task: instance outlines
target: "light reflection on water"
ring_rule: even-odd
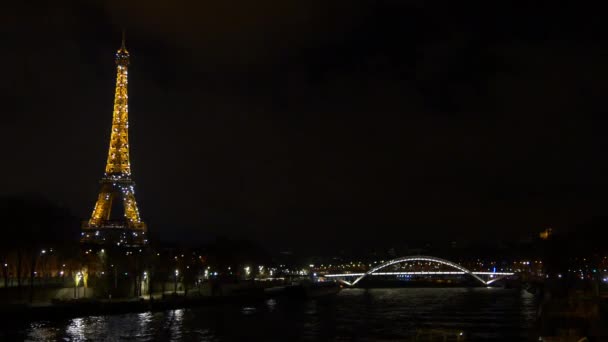
[[[175,310],[169,311],[168,315],[170,319],[167,322],[168,326],[167,329],[170,333],[170,340],[177,340],[181,339],[182,335],[182,328],[184,313],[184,309]]]
[[[85,330],[87,327],[84,323],[84,319],[82,318],[76,318],[71,321],[71,322],[69,326],[67,327],[66,331],[69,338],[73,341],[81,341],[85,340]]]
[[[139,341],[180,340],[209,341],[238,340],[296,341],[328,340],[332,341],[353,340],[410,340],[417,332],[435,329],[445,329],[464,332],[470,340],[495,341],[526,339],[535,317],[536,305],[534,297],[526,293],[514,290],[474,288],[420,289],[354,289],[344,290],[334,297],[317,300],[297,301],[278,298],[245,305],[220,305],[211,307],[107,316],[93,316],[62,320],[24,323],[23,327],[12,326],[0,329],[0,340],[18,340],[41,341],[61,340],[70,341],[124,340]]]
[[[256,308],[254,307],[245,307],[240,311],[245,315],[251,315],[256,313]]]
[[[271,299],[266,300],[266,302],[265,302],[267,306],[268,311],[271,312],[275,310],[276,308],[277,303],[276,300],[271,298]]]

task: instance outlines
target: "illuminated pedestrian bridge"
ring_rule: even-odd
[[[469,275],[478,281],[483,285],[489,285],[508,276],[515,275],[511,272],[474,272],[456,263],[440,258],[429,256],[407,256],[390,260],[374,267],[364,273],[325,274],[324,276],[330,278],[334,278],[347,285],[353,286],[368,276],[407,276],[418,275],[422,276],[427,275]],[[388,272],[383,270],[391,266],[412,261],[421,261],[443,265],[447,266],[454,270],[446,271],[417,271],[413,272],[401,271]],[[483,276],[489,279],[484,281]]]

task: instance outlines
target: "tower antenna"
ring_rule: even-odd
[[[122,50],[126,50],[126,37],[125,39],[126,33],[125,33],[126,31],[123,27],[122,32],[122,39],[121,48]]]

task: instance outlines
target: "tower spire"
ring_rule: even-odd
[[[123,28],[122,33],[121,45],[120,47],[116,53],[116,63],[117,65],[121,65],[125,67],[129,64],[129,53],[127,49],[126,48],[126,44],[125,31]]]
[[[126,35],[124,27],[122,30],[122,37],[121,50],[125,50],[126,52],[126,39],[125,37]]]

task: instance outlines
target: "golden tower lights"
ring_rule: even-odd
[[[115,57],[117,72],[110,143],[105,171],[104,175],[100,182],[100,191],[91,218],[82,223],[81,242],[85,243],[108,244],[113,244],[125,246],[139,246],[147,244],[147,226],[141,219],[134,193],[135,184],[131,178],[128,135],[128,91],[127,93],[129,54],[125,45],[125,37],[123,32],[122,44]]]

